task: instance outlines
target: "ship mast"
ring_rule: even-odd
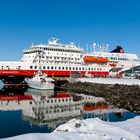
[[[37,60],[38,62],[38,65],[39,67],[38,71],[41,75],[41,59],[43,55],[44,57],[45,52],[43,50],[39,49],[36,54],[35,58],[34,58],[33,62],[34,64]],[[38,60],[37,59],[38,57]]]

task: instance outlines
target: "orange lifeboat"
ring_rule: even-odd
[[[115,63],[111,63],[109,64],[111,67],[115,67],[117,65]]]
[[[67,92],[63,92],[65,93],[58,93],[53,96],[56,98],[66,98],[71,97],[69,93]]]
[[[86,56],[82,59],[84,59],[84,62],[96,62],[97,58],[92,56]]]
[[[96,62],[99,63],[104,63],[108,62],[108,58],[98,57],[100,58],[97,58]]]
[[[83,108],[85,112],[86,111],[91,111],[101,109],[108,109],[108,105],[104,103],[100,104],[101,103],[97,104],[99,103],[96,104],[90,103],[85,103]]]

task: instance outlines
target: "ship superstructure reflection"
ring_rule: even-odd
[[[29,89],[26,91],[26,95],[32,95],[33,101],[31,105],[30,104],[30,108],[22,110],[22,115],[24,120],[27,120],[31,122],[29,123],[32,123],[40,125],[46,125],[46,123],[49,127],[54,128],[60,124],[61,124],[68,121],[68,120],[76,117],[80,117],[83,110],[83,102],[82,97],[78,96],[71,96],[73,95],[67,92],[52,93],[48,93],[48,90],[45,95],[45,91],[42,95],[39,90],[38,95],[36,89],[36,94],[33,94],[31,93],[35,93],[33,89]]]
[[[54,92],[54,90],[37,90],[29,88],[28,89],[14,88],[13,89],[9,88],[5,88],[0,91],[0,110],[5,110],[3,111],[10,110],[8,111],[17,110],[21,110],[22,121],[23,120],[28,122],[32,125],[42,126],[46,126],[46,125],[50,128],[54,129],[55,128],[59,125],[68,121],[73,118],[83,118],[84,115],[88,116],[92,114],[96,114],[99,112],[101,115],[101,110],[107,109],[108,107],[103,98],[93,97],[94,96],[89,96],[82,94],[71,93],[62,91],[58,92],[58,91]]]
[[[32,100],[32,95],[26,95],[24,94],[24,90],[27,90],[23,88],[19,89],[20,88],[13,88],[9,87],[11,88],[6,87],[6,88],[1,89],[0,94],[0,110],[6,111],[9,110],[9,111],[12,110],[22,110],[26,108],[29,108],[29,106],[33,99]]]

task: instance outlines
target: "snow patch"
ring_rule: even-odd
[[[61,125],[57,128],[56,128],[54,132],[45,134],[27,134],[9,138],[1,139],[4,140],[26,140],[24,139],[33,140],[59,140],[57,139],[64,140],[107,140],[140,140],[140,116],[137,116],[136,118],[130,119],[126,121],[120,122],[107,122],[103,121],[98,118],[82,120],[73,119],[68,122],[65,124]]]
[[[129,85],[140,85],[140,80],[138,79],[127,79],[119,78],[121,79],[117,78],[79,78],[77,79],[76,80],[76,81],[85,82],[95,83],[106,84],[114,84]]]

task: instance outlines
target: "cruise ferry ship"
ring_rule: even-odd
[[[82,48],[77,47],[74,43],[66,44],[62,44],[57,41],[59,40],[55,38],[51,38],[48,42],[48,44],[38,44],[36,45],[32,44],[28,49],[24,50],[21,59],[18,61],[0,61],[0,79],[4,82],[20,82],[24,80],[26,76],[27,77],[33,76],[37,71],[39,68],[39,62],[41,65],[42,73],[46,73],[48,76],[61,77],[69,77],[75,73],[80,73],[82,77],[83,76],[84,76],[88,73],[93,76],[109,76],[114,75],[121,76],[121,72],[125,70],[129,69],[138,65],[140,65],[140,61],[138,61],[138,58],[136,54],[130,54],[124,53],[123,48],[118,47],[114,51],[110,52],[105,52],[104,50],[96,51],[89,53],[85,53]],[[97,47],[95,43],[94,42],[93,46],[94,50]]]

